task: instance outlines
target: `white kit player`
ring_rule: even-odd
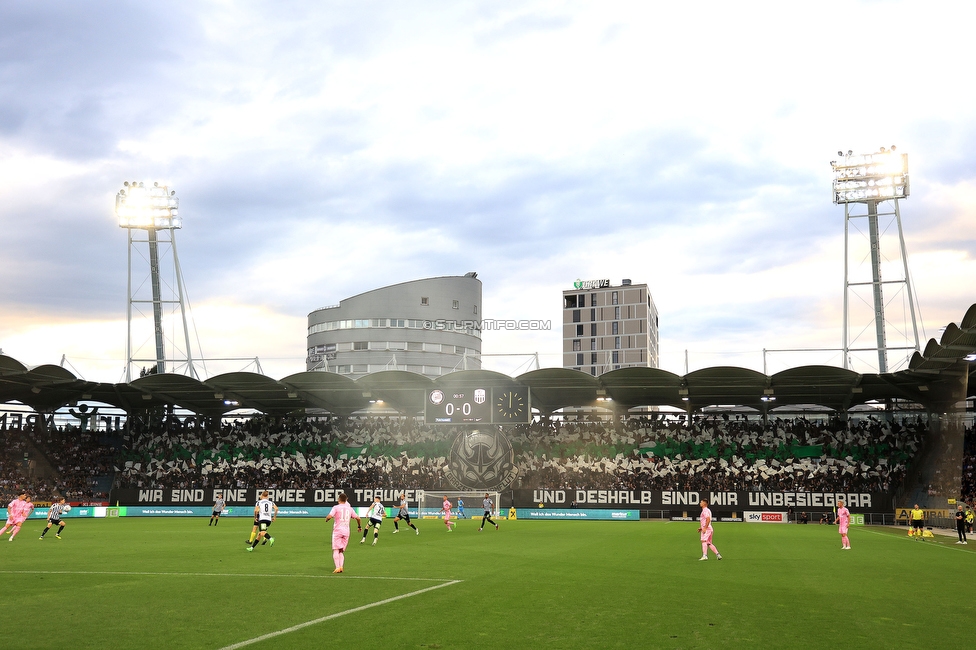
[[[400,504],[398,513],[393,520],[394,529],[393,533],[395,534],[399,532],[398,522],[402,519],[406,521],[407,525],[411,528],[415,530],[416,534],[419,535],[419,529],[411,523],[408,507],[408,501],[406,498],[405,493],[400,493]]]
[[[370,527],[373,527],[373,546],[377,545],[379,531],[382,521],[385,516],[385,507],[382,505],[380,497],[375,497],[374,502],[370,507],[367,513],[368,521],[363,531],[363,535],[360,544],[364,543],[368,534]]]
[[[247,552],[252,552],[259,542],[269,543],[272,548],[276,540],[268,532],[271,525],[276,519],[278,512],[278,507],[269,497],[269,491],[263,491],[258,502],[255,506],[254,512],[258,528],[258,534],[250,546],[246,547]]]
[[[707,501],[703,499],[699,502],[702,509],[700,516],[700,525],[699,529],[703,555],[699,561],[704,561],[708,559],[708,550],[711,549],[719,561],[723,558],[712,542],[713,530],[711,525],[712,521],[712,514],[708,506]]]

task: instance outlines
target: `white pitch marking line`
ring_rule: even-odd
[[[974,551],[966,549],[960,549],[953,546],[947,546],[940,542],[936,542],[935,544],[926,544],[931,547],[935,546],[949,550],[963,552],[972,554]],[[870,530],[863,530],[866,532],[895,539],[903,539],[908,542],[909,537],[893,534]]]
[[[229,577],[258,578],[312,578],[323,579],[327,578],[336,579],[332,574],[270,574],[216,573],[170,572],[135,572],[113,571],[64,571],[42,570],[0,570],[0,574],[80,575],[151,576],[198,577]],[[446,582],[450,580],[446,578],[427,578],[376,576],[349,576],[343,575],[342,580],[355,579],[405,581]]]
[[[363,611],[378,606],[394,602],[444,587],[460,583],[462,580],[453,580],[446,583],[429,587],[405,594],[389,598],[326,616],[273,632],[221,648],[220,650],[233,650],[299,630],[311,626],[347,615]]]

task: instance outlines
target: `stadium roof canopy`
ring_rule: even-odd
[[[82,401],[98,401],[132,412],[171,404],[205,416],[218,416],[244,407],[270,414],[288,414],[315,408],[339,415],[349,415],[380,401],[406,414],[422,413],[427,388],[528,386],[531,391],[531,406],[546,415],[563,408],[590,406],[626,410],[641,406],[671,406],[696,412],[710,406],[743,406],[762,410],[799,405],[817,405],[839,412],[867,403],[893,399],[914,402],[934,412],[945,412],[967,397],[976,397],[976,304],[972,305],[959,325],[947,325],[939,341],[931,339],[921,353],[915,352],[906,370],[876,375],[864,374],[830,366],[803,366],[768,375],[738,367],[709,367],[681,376],[654,368],[622,368],[597,377],[573,370],[554,368],[531,371],[514,378],[493,371],[477,370],[453,372],[433,380],[413,372],[391,370],[366,375],[357,380],[329,372],[302,372],[277,380],[250,372],[227,373],[202,381],[182,375],[149,375],[123,385],[85,381],[60,366],[46,365],[30,368],[11,357],[0,355],[0,403],[19,402],[43,413]]]

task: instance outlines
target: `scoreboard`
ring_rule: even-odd
[[[430,424],[507,424],[528,423],[531,418],[530,398],[528,386],[511,387],[457,388],[453,389],[435,388],[427,390],[425,402],[425,423]]]

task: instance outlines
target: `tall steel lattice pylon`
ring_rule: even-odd
[[[845,209],[843,335],[844,368],[849,369],[852,364],[852,353],[877,352],[879,374],[889,372],[889,351],[920,351],[916,301],[910,276],[899,202],[910,195],[907,154],[895,153],[895,147],[872,154],[856,155],[851,151],[838,153],[841,161],[832,161],[834,204],[843,204]],[[860,252],[851,248],[851,229],[866,237],[869,251],[856,263],[851,265],[852,257]],[[900,297],[903,307],[903,325],[899,326],[888,319],[886,313]],[[855,312],[858,306],[869,307],[873,316],[856,323],[852,323],[852,295],[855,299]],[[898,248],[885,247],[885,236],[891,225],[897,225]],[[873,325],[876,342],[874,346],[859,344],[860,337]],[[860,291],[870,288],[871,302],[867,301]],[[866,223],[866,233],[861,225]],[[886,280],[883,276],[895,276]]]
[[[186,374],[199,379],[192,356],[187,316],[186,294],[176,246],[176,230],[181,228],[183,222],[178,216],[178,199],[173,191],[156,183],[147,188],[142,182],[125,182],[116,199],[116,211],[120,227],[126,229],[128,240],[127,326],[125,382],[132,381],[132,364],[151,363],[149,374],[184,370]],[[152,305],[155,352],[154,358],[140,357],[133,347],[133,310],[140,311],[140,305]],[[174,313],[178,305],[183,332],[184,350],[180,351],[174,342],[171,346],[174,351],[167,360],[163,309],[168,306]],[[146,245],[151,297],[143,297],[144,281],[133,287],[133,256],[142,257],[142,244]],[[160,266],[168,251],[172,264],[175,297],[164,299]],[[146,232],[146,240],[138,237],[139,232]]]

